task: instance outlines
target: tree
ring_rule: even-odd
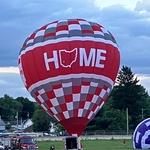
[[[112,103],[112,107],[119,110],[124,111],[125,111],[127,107],[129,111],[129,116],[131,116],[130,127],[130,128],[134,129],[141,120],[141,109],[147,109],[147,106],[150,106],[150,100],[148,94],[145,89],[144,87],[139,84],[139,81],[132,72],[130,67],[124,66],[123,66],[119,72],[117,79],[117,81],[113,91],[111,95],[113,100]]]
[[[60,132],[65,131],[65,129],[62,125],[58,123],[57,125],[56,132],[57,133],[59,134]]]
[[[25,118],[26,120],[28,116],[29,117],[32,118],[35,108],[34,102],[31,101],[27,98],[21,97],[17,97],[15,100],[20,103],[21,103],[23,107],[21,112],[21,116],[24,121]]]
[[[89,122],[85,129],[86,131],[89,130],[89,131],[94,130],[103,130],[103,129],[99,123],[99,120],[100,122],[102,118],[105,111],[105,109],[103,106],[96,115],[94,119]]]
[[[126,131],[126,112],[124,111],[122,111],[118,109],[114,109],[112,105],[113,98],[111,97],[113,96],[110,96],[105,104],[97,114],[95,118],[90,122],[86,128],[86,130],[102,130],[109,131],[107,130],[111,131],[109,130],[113,131],[115,130],[122,131]],[[130,121],[130,116],[129,119]]]
[[[42,108],[38,107],[37,108],[34,113],[33,116],[32,120],[33,120],[34,125],[33,126],[33,130],[35,131],[39,131],[43,132],[44,131],[48,131],[50,126],[50,122],[54,122],[54,119],[53,121],[52,117],[49,116]]]
[[[0,98],[0,105],[2,109],[0,112],[2,114],[0,114],[4,120],[9,121],[15,120],[14,119],[15,115],[16,117],[16,112],[19,111],[21,111],[23,106],[22,105],[22,104],[16,101],[11,97],[6,94],[5,93],[4,97]]]
[[[110,109],[111,110],[107,112],[106,117],[105,119],[110,120],[109,127],[108,125],[107,130],[113,130],[122,131],[126,131],[126,113],[125,111],[121,111],[117,109],[112,109],[114,108]],[[129,119],[130,121],[130,118]]]
[[[8,122],[5,126],[6,130],[10,130],[11,126],[10,122],[9,124]]]

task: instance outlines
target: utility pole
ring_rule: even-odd
[[[17,131],[18,129],[18,110],[16,115],[17,121]]]
[[[2,120],[1,118],[1,114],[0,116],[0,124]]]
[[[144,116],[144,114],[143,116],[144,112],[144,109],[142,107],[142,115],[141,115],[143,120]]]
[[[28,120],[29,118],[29,113],[28,111],[27,118]]]
[[[21,124],[21,132],[22,130],[22,118],[21,116],[21,121],[20,126]]]
[[[126,121],[127,125],[127,136],[129,132],[129,128],[128,115],[128,108],[126,108],[126,117],[127,123]]]

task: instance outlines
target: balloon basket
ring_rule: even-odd
[[[64,136],[62,140],[63,144],[64,150],[82,150],[82,144],[80,140],[80,137],[74,136],[66,136],[65,138]]]

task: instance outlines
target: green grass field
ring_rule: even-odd
[[[111,139],[113,140],[83,140],[81,141],[83,145],[83,150],[133,150],[132,141],[133,140],[126,140],[126,147],[123,146],[123,141],[121,140],[117,140]],[[55,150],[64,150],[63,148],[62,141],[43,141],[41,142],[37,142],[39,149],[40,150],[49,150],[50,146],[55,146]]]

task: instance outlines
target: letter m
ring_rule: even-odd
[[[95,52],[96,52],[94,48],[91,48],[89,55],[90,56],[87,56],[85,48],[81,48],[79,49],[80,51],[80,66],[83,66],[84,63],[85,66],[89,66],[91,62],[91,66],[94,66],[95,60]]]

